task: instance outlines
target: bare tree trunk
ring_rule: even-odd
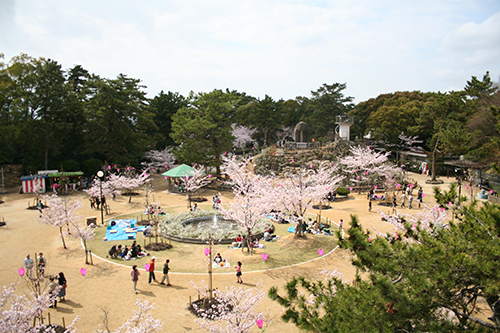
[[[63,244],[64,249],[67,249],[63,235],[62,228],[61,226],[60,228],[60,233]]]
[[[439,138],[438,138],[435,145],[433,152],[432,170],[432,177],[431,181],[436,181],[436,163],[438,148],[439,142]]]

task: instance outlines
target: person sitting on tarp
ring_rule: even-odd
[[[151,224],[149,225],[144,229],[143,234],[144,237],[149,237],[153,236],[153,225]]]
[[[109,251],[108,252],[108,253],[111,258],[115,258],[121,253],[119,253],[116,245],[113,245]]]
[[[216,264],[220,264],[223,260],[220,254],[221,253],[217,253],[216,258],[215,256],[214,261]]]

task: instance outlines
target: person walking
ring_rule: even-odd
[[[401,208],[405,207],[406,196],[404,191],[401,196]]]
[[[170,269],[169,268],[169,259],[167,259],[164,265],[163,270],[163,274],[164,274],[160,283],[161,285],[165,285],[165,279],[167,282],[167,286],[171,286],[169,279],[168,273]]]
[[[413,197],[414,196],[410,193],[408,198],[409,204],[409,209],[412,209]]]
[[[242,274],[241,269],[242,263],[239,261],[238,261],[236,266],[234,266],[236,270],[237,283],[238,283],[242,284],[243,282],[241,278]]]
[[[418,191],[417,196],[418,206],[420,209],[423,199],[423,191],[421,186],[420,189]]]
[[[51,276],[50,279],[49,290],[48,292],[51,297],[53,297],[53,301],[52,305],[49,306],[49,308],[57,308],[57,298],[58,294],[56,294],[56,289],[58,286],[59,285],[54,276]]]
[[[61,286],[61,288],[58,295],[60,300],[58,301],[63,302],[65,301],[65,300],[67,284],[67,280],[66,279],[63,272],[61,272],[59,273],[58,282],[59,286]]]
[[[137,284],[139,277],[140,273],[138,269],[137,270],[137,265],[133,265],[131,272],[131,278],[133,282],[134,290],[135,294],[137,294]]]
[[[40,274],[43,275],[45,270],[45,266],[46,262],[45,261],[45,256],[44,258],[43,253],[40,253],[38,259],[38,266]]]
[[[34,267],[34,262],[32,258],[31,259],[30,254],[28,254],[25,259],[24,262],[24,267],[28,276],[31,276],[33,267]]]
[[[372,209],[372,201],[370,197],[369,202],[369,210],[371,213]]]
[[[157,257],[153,256],[150,261],[149,264],[149,282],[148,282],[151,286],[151,282],[154,281],[156,282],[157,280],[156,281],[154,270],[155,272],[155,262],[156,258]]]

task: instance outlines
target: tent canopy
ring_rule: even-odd
[[[192,175],[194,171],[195,170],[191,167],[185,164],[182,164],[174,168],[163,173],[161,175],[174,178],[178,178]]]

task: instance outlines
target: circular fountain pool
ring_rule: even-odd
[[[238,235],[243,235],[246,233],[235,221],[225,219],[220,215],[214,215],[214,211],[197,211],[196,214],[192,213],[180,213],[173,216],[166,217],[160,224],[160,228],[162,235],[166,238],[179,242],[199,244],[205,244],[210,236],[215,243],[224,244],[231,244]],[[255,237],[261,238],[265,229],[272,225],[265,218],[263,221],[255,230]]]

